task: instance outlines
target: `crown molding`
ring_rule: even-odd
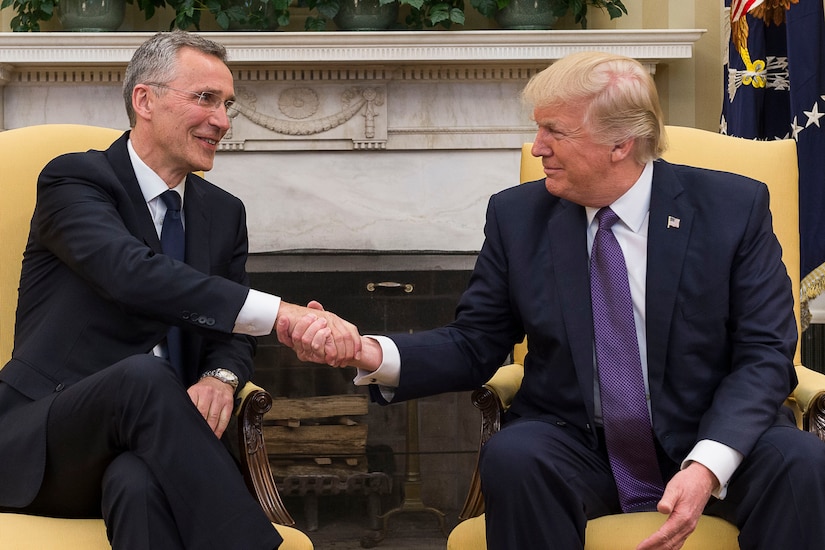
[[[451,64],[548,63],[575,51],[598,49],[632,57],[649,64],[692,57],[694,44],[705,31],[700,29],[667,29],[663,30],[561,30],[539,31],[405,31],[379,32],[266,32],[262,33],[212,32],[204,34],[226,46],[231,66],[259,66],[274,67],[340,65],[440,65]],[[18,70],[31,67],[77,68],[100,67],[110,70],[125,66],[136,48],[154,33],[139,32],[89,33],[6,33],[0,33],[0,63]]]

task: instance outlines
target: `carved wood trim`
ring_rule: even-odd
[[[238,432],[241,467],[246,484],[252,494],[257,498],[270,521],[285,526],[294,526],[295,522],[286,509],[277,490],[271,471],[262,431],[263,416],[272,406],[272,396],[264,390],[260,389],[251,392],[241,405],[239,416],[239,427]]]
[[[825,392],[821,392],[812,400],[808,409],[803,417],[803,429],[817,435],[821,440],[825,441]]]
[[[479,456],[481,448],[500,428],[503,409],[500,399],[494,391],[485,386],[474,391],[471,396],[472,404],[481,411],[482,421],[481,436],[479,448]],[[481,515],[484,511],[484,503],[481,488],[478,460],[474,469],[469,490],[463,507],[459,515],[459,522]]]

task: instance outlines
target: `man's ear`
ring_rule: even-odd
[[[624,160],[632,155],[633,147],[635,143],[635,138],[630,138],[620,143],[613,146],[611,150],[611,158],[614,162],[618,162]]]
[[[136,115],[138,118],[151,119],[155,99],[154,95],[150,93],[149,86],[142,84],[137,84],[132,91],[132,105]]]

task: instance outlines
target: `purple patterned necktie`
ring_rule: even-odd
[[[622,251],[611,229],[618,217],[608,206],[596,213],[599,225],[591,250],[591,291],[596,357],[599,379],[603,424],[610,465],[617,485],[621,507],[624,512],[654,510],[663,492],[663,484],[657,460],[646,397],[626,265]]]

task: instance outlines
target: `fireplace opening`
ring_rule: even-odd
[[[472,406],[468,392],[422,398],[416,402],[418,443],[411,454],[407,438],[410,413],[404,403],[384,407],[373,403],[366,404],[366,413],[307,420],[327,443],[340,432],[347,440],[331,448],[349,448],[363,432],[327,425],[340,423],[366,426],[363,458],[338,455],[330,457],[312,456],[320,453],[315,443],[293,443],[294,461],[309,459],[327,463],[312,469],[319,479],[277,479],[291,513],[303,528],[312,530],[327,522],[355,519],[366,529],[381,528],[375,517],[401,505],[409,489],[409,465],[416,465],[421,501],[445,513],[448,529],[454,525],[466,495],[479,444],[479,412]],[[252,288],[275,294],[292,303],[304,304],[313,299],[357,326],[362,334],[385,334],[422,331],[452,322],[457,302],[469,279],[477,253],[336,251],[313,250],[251,255],[247,266]],[[301,399],[308,403],[320,397],[335,397],[335,404],[350,397],[367,397],[368,391],[351,383],[356,371],[351,368],[340,369],[298,361],[293,352],[271,335],[259,339],[254,381],[278,399]],[[378,472],[385,474],[389,485],[383,487],[380,479],[361,477]],[[338,482],[323,472],[351,479]],[[339,468],[346,468],[347,457],[353,471],[349,474]],[[363,490],[363,484],[371,484],[372,490]]]

